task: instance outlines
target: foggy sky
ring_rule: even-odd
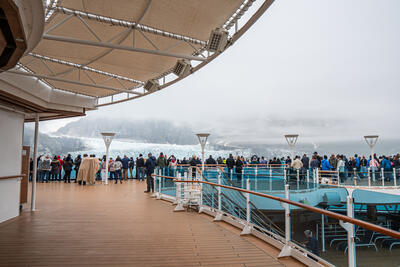
[[[176,84],[161,91],[133,101],[106,107],[86,114],[91,117],[113,117],[117,119],[164,119],[189,124],[197,131],[204,131],[227,136],[231,141],[254,140],[269,142],[276,140],[284,141],[282,135],[286,133],[298,133],[303,138],[311,141],[334,140],[355,140],[366,134],[378,134],[383,138],[397,138],[400,127],[398,115],[398,105],[400,98],[400,0],[352,0],[348,1],[308,0],[280,0],[275,2],[253,27],[229,49],[206,67]],[[41,123],[42,130],[51,131],[64,124],[65,121]]]

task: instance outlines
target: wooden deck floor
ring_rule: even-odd
[[[0,225],[0,266],[153,266],[286,266],[302,266],[292,260],[277,261],[275,251],[270,252],[251,238],[242,237],[236,232],[218,223],[213,223],[210,217],[192,212],[174,213],[170,203],[153,199],[148,194],[144,194],[145,182],[131,181],[123,184],[105,186],[101,185],[81,187],[76,184],[53,183],[49,184],[38,184],[37,211],[33,213],[26,211],[20,216]]]

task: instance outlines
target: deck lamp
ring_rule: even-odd
[[[374,147],[376,144],[379,136],[377,135],[365,135],[364,138],[366,142],[369,146],[370,148],[370,152],[371,156],[372,166],[375,167],[374,154]]]
[[[109,148],[112,141],[115,135],[115,133],[108,132],[104,132],[100,134],[104,137],[103,138],[106,148],[106,164],[105,179],[105,183],[107,186],[108,182],[108,173],[109,155]]]
[[[291,150],[291,156],[293,162],[294,159],[294,148],[297,141],[299,135],[297,134],[287,134],[285,135],[284,135],[289,146]]]
[[[196,134],[198,138],[199,142],[201,146],[202,152],[202,172],[204,172],[204,151],[205,147],[208,137],[211,134],[207,133],[199,133],[197,134]]]

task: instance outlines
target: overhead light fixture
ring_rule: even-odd
[[[207,44],[207,50],[211,52],[223,52],[227,44],[228,40],[229,32],[222,28],[217,28],[211,32],[209,40]]]
[[[144,89],[148,91],[149,92],[154,92],[158,90],[159,90],[159,84],[158,80],[149,80],[145,83],[144,88]]]
[[[178,76],[180,77],[184,77],[190,74],[192,66],[191,65],[189,61],[182,59],[180,60],[178,60],[174,68],[173,69],[173,73]]]

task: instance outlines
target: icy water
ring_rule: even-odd
[[[168,158],[171,154],[180,159],[191,157],[192,155],[201,156],[201,149],[200,145],[187,145],[165,144],[143,143],[132,140],[117,140],[112,141],[110,148],[110,157],[122,156],[126,154],[127,156],[138,157],[140,153],[146,156],[150,151],[154,156],[158,156],[162,151]],[[103,139],[99,138],[80,138],[88,148],[87,150],[71,152],[71,155],[84,154],[94,154],[99,157],[105,154],[105,145]],[[206,158],[209,155],[213,155],[213,157],[227,157],[231,153],[245,156],[246,157],[250,156],[250,150],[241,149],[225,151],[227,150],[217,150],[210,146],[206,146],[205,151]]]

